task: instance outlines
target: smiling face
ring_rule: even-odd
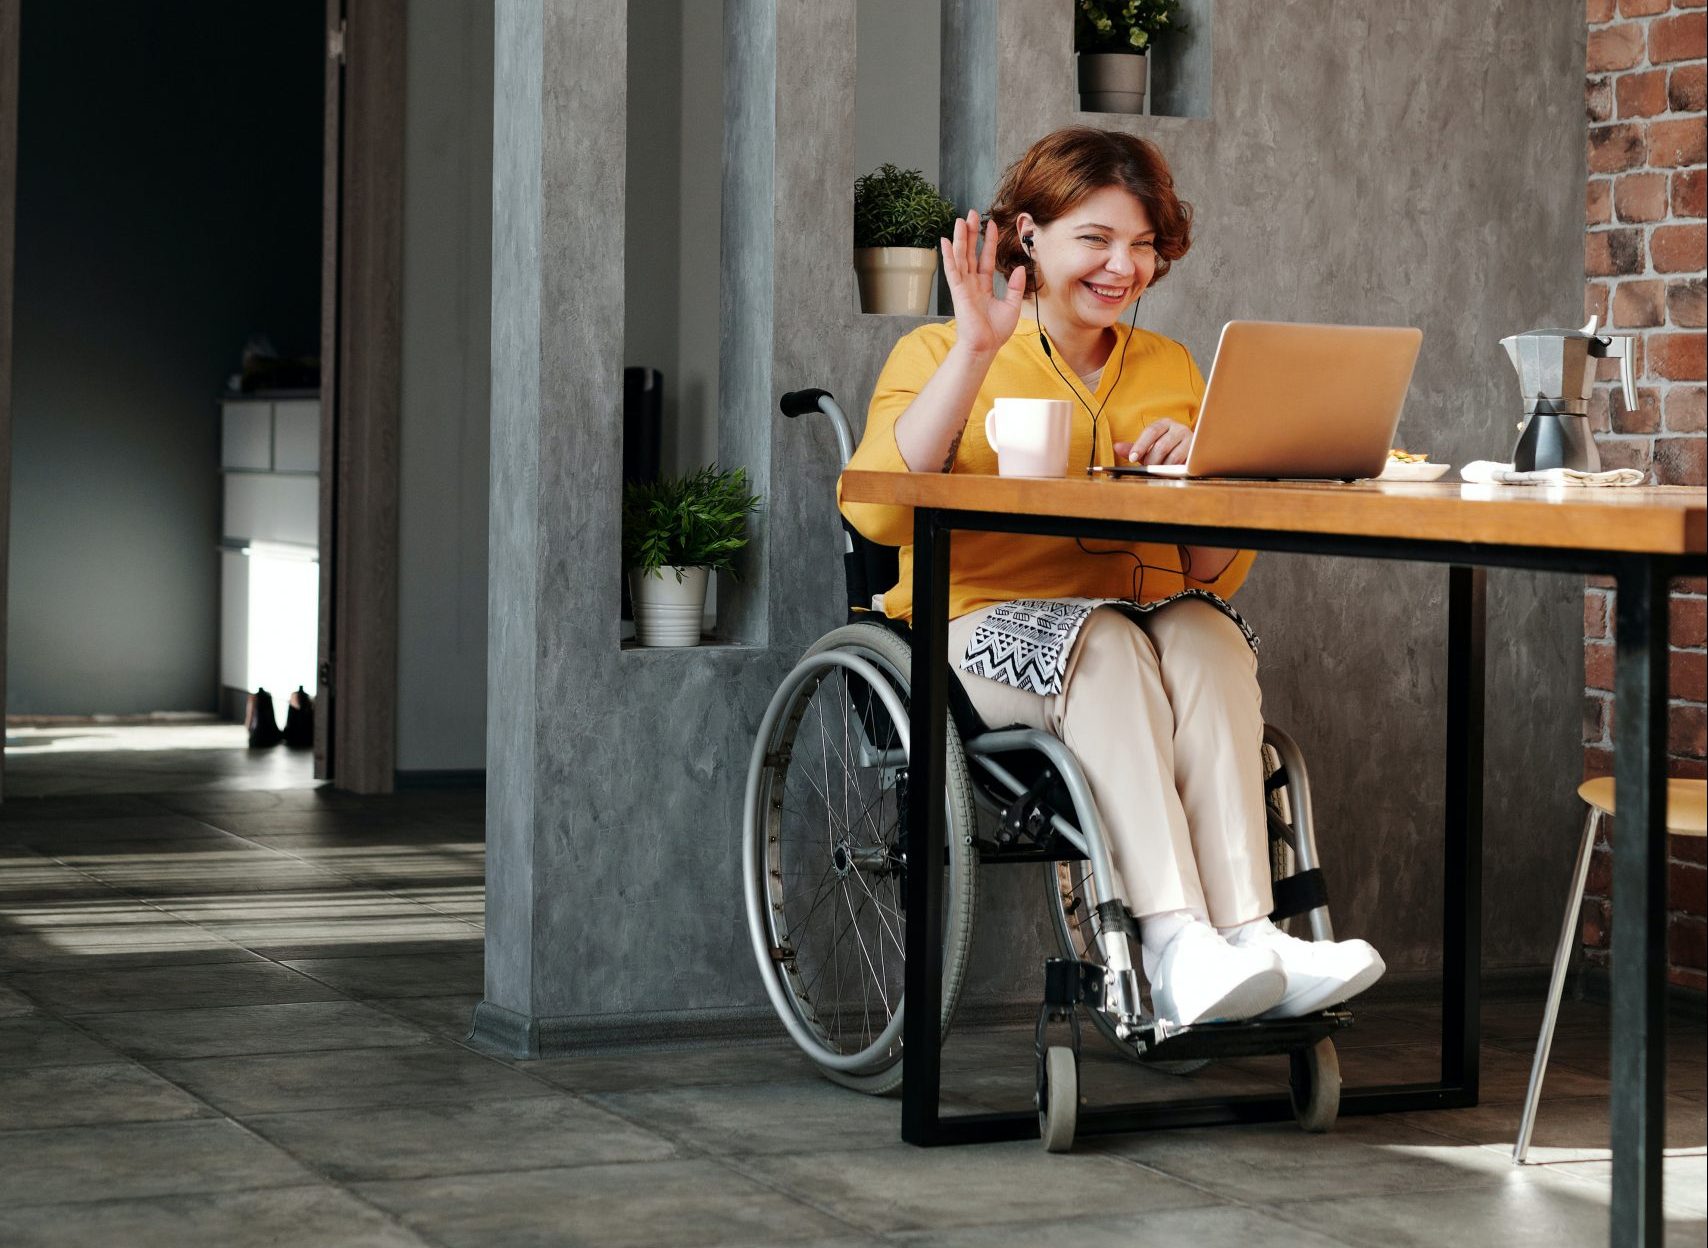
[[[1048,225],[1040,225],[1026,212],[1016,218],[1018,236],[1032,235],[1042,313],[1053,334],[1076,328],[1089,330],[1109,328],[1147,288],[1157,267],[1156,230],[1144,202],[1122,187],[1109,186],[1090,193]]]

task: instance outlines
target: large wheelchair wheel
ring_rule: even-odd
[[[764,715],[749,767],[744,818],[744,884],[750,934],[768,994],[790,1035],[828,1078],[873,1095],[891,1092],[901,1083],[906,894],[909,880],[907,838],[910,646],[882,624],[851,624],[816,641],[779,687]],[[975,803],[957,731],[948,723],[945,791],[948,852],[944,875],[944,948],[941,1025],[946,1034],[959,995],[972,930],[975,901]]]

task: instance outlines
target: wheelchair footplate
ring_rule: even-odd
[[[1352,1013],[1343,1005],[1295,1018],[1201,1023],[1183,1027],[1171,1027],[1166,1021],[1150,1019],[1143,1022],[1130,1039],[1141,1061],[1216,1060],[1290,1053],[1313,1046],[1319,1041],[1352,1024]]]
[[[1176,1026],[1150,1015],[1123,1013],[1119,999],[1133,994],[1108,985],[1102,965],[1073,959],[1045,959],[1045,997],[1038,1016],[1035,1040],[1037,1078],[1035,1096],[1040,1135],[1047,1150],[1064,1153],[1073,1146],[1080,1103],[1079,1068],[1081,1041],[1078,1012],[1081,1006],[1117,1017],[1120,1044],[1141,1063],[1190,1063],[1258,1056],[1289,1056],[1289,1093],[1294,1115],[1302,1129],[1315,1132],[1329,1129],[1338,1113],[1340,1086],[1338,1066],[1329,1037],[1354,1022],[1350,1011],[1344,1004],[1295,1018],[1213,1022]],[[1050,1044],[1047,1035],[1052,1024],[1067,1023],[1069,1044]]]

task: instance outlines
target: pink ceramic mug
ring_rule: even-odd
[[[1022,398],[998,398],[984,417],[985,440],[998,455],[999,476],[1061,477],[1066,475],[1071,428],[1071,403],[1066,400]]]

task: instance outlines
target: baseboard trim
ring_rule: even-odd
[[[250,691],[222,685],[219,692],[219,718],[224,721],[240,724],[247,724],[247,701]]]
[[[538,1032],[537,1023],[529,1017],[482,1000],[475,1008],[470,1032],[464,1041],[478,1050],[501,1056],[517,1058],[536,1058],[540,1056],[537,1039]]]
[[[484,1000],[477,1005],[467,1043],[475,1049],[510,1058],[525,1059],[549,1058],[600,1050],[632,1047],[638,1044],[682,1044],[692,1042],[772,1039],[785,1038],[786,1033],[769,1005],[694,1011],[529,1017]]]
[[[394,787],[398,790],[409,790],[443,788],[484,788],[486,783],[486,770],[482,769],[439,769],[399,770],[394,773]]]
[[[465,1042],[477,1050],[512,1059],[539,1059],[647,1045],[669,1046],[706,1042],[782,1040],[788,1035],[769,1005],[688,1011],[531,1017],[484,1000],[475,1008],[472,1030]],[[1354,1003],[1354,1012],[1359,1004],[1437,1004],[1443,979],[1439,971],[1392,972]],[[1032,1025],[1037,1018],[1038,1000],[1024,998],[963,1001],[955,1015],[956,1029]],[[1551,968],[1545,966],[1485,969],[1481,978],[1483,1001],[1540,1000],[1546,992]],[[1695,994],[1695,1018],[1702,1014],[1702,994]]]
[[[483,1000],[476,1008],[468,1044],[478,1050],[513,1059],[538,1059],[646,1045],[666,1046],[706,1042],[785,1040],[788,1034],[769,1005],[691,1011],[598,1015],[529,1017]],[[1037,1019],[1037,1001],[995,1001],[968,1002],[957,1011],[955,1025],[960,1028],[1029,1025]]]
[[[1669,1017],[1679,1021],[1700,1023],[1708,1006],[1708,992],[1668,983],[1665,987],[1666,1011]],[[1574,997],[1598,1004],[1610,1005],[1612,1000],[1609,968],[1595,965],[1585,965],[1577,972]]]

